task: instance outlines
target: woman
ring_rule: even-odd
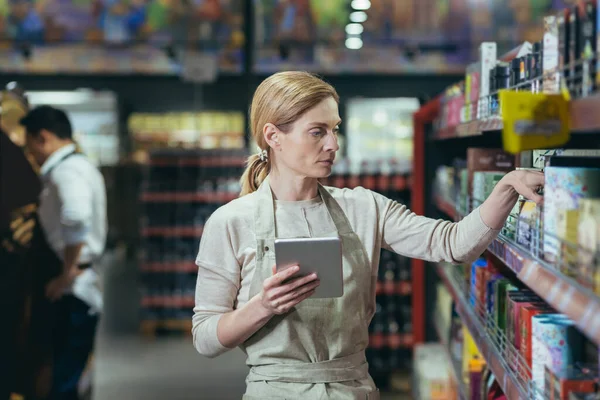
[[[364,352],[368,342],[368,326],[374,313],[376,280],[380,249],[385,248],[406,256],[434,261],[463,262],[475,259],[496,236],[520,194],[541,202],[534,190],[543,185],[543,174],[520,171],[508,173],[484,204],[458,223],[430,219],[413,214],[405,206],[363,188],[351,190],[321,187],[317,179],[329,176],[338,146],[337,133],[341,122],[338,112],[338,96],[335,89],[315,76],[301,72],[282,72],[269,77],[256,89],[251,108],[252,135],[260,148],[259,154],[251,156],[242,179],[242,196],[217,210],[206,223],[196,263],[199,267],[193,322],[194,345],[202,355],[213,357],[237,346],[245,351],[250,369],[244,399],[378,399],[378,392],[369,374]],[[275,238],[308,237],[340,236],[343,247],[344,295],[334,299],[309,299],[320,281],[313,275],[286,282],[297,269],[275,272],[273,242]]]

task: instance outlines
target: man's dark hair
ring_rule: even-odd
[[[24,117],[19,122],[25,127],[27,134],[37,136],[44,129],[52,133],[61,139],[72,139],[72,127],[67,115],[64,111],[44,104],[33,109]]]

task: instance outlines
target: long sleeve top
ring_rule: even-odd
[[[375,192],[360,187],[352,190],[348,189],[327,188],[346,215],[354,231],[362,241],[372,270],[372,277],[376,280],[381,247],[405,256],[435,262],[443,261],[455,263],[472,261],[481,254],[498,233],[483,222],[478,208],[461,221],[457,223],[418,216],[403,205]],[[254,230],[254,210],[258,196],[254,193],[239,198],[220,208],[211,216],[205,225],[196,262],[199,268],[197,281],[193,322],[193,338],[196,349],[205,356],[214,357],[228,350],[219,341],[217,335],[217,324],[222,315],[244,305],[249,299],[249,290],[255,269],[256,241]],[[275,215],[278,238],[307,237],[323,236],[336,230],[321,197],[310,200],[290,202],[275,200]]]

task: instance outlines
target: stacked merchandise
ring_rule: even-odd
[[[562,274],[574,278],[583,286],[592,289],[600,295],[600,273],[593,266],[598,264],[598,254],[600,247],[600,150],[537,150],[530,156],[533,161],[531,169],[543,171],[545,176],[544,206],[521,197],[516,204],[501,233],[502,239],[517,246],[521,250],[543,260]],[[453,167],[440,166],[436,172],[439,197],[455,205],[464,214],[479,205],[481,201],[489,196],[497,183],[514,165],[511,156],[498,149],[480,149],[468,148],[466,162],[458,160]],[[468,165],[461,169],[459,165]],[[481,163],[487,159],[487,164]]]
[[[536,398],[568,399],[572,392],[595,393],[598,389],[598,351],[576,327],[575,322],[553,308],[514,277],[504,264],[491,256],[477,260],[465,271],[464,282],[469,285],[468,296],[470,305],[493,331],[487,334],[492,342],[508,343],[500,347],[502,358],[510,365],[516,365],[515,377],[525,388],[532,381]],[[502,241],[517,248],[522,254],[541,261],[544,265],[573,280],[583,287],[600,294],[599,258],[600,238],[600,150],[536,150],[529,157],[532,167],[545,173],[544,206],[520,198],[500,235]],[[438,198],[452,204],[468,204],[468,212],[490,195],[496,184],[506,173],[514,168],[514,158],[498,149],[478,149],[468,148],[466,160],[458,160],[452,167],[440,166],[436,172],[436,189]],[[511,259],[506,252],[504,262],[514,270],[519,261]]]
[[[489,335],[504,339],[504,345],[500,349],[506,362],[513,367],[518,380],[526,384],[533,382],[535,398],[543,399],[548,398],[565,399],[573,391],[593,393],[598,391],[598,358],[597,350],[577,329],[574,322],[564,315],[559,313],[518,281],[507,277],[502,272],[502,264],[489,257],[479,259],[469,267],[465,267],[465,281],[469,286],[470,303],[485,322],[490,330]]]
[[[240,112],[215,112],[204,111],[198,112],[146,113],[132,113],[128,120],[128,129],[132,138],[133,158],[138,161],[146,161],[148,152],[154,149],[167,148],[210,149],[241,149],[245,147],[245,123],[244,114]]]
[[[467,67],[464,81],[448,87],[441,97],[442,110],[436,121],[436,136],[448,128],[453,128],[472,121],[493,120],[499,117],[501,108],[497,91],[505,89],[549,94],[568,93],[574,97],[585,97],[593,93],[600,83],[600,62],[597,57],[598,45],[600,41],[600,10],[597,6],[597,0],[576,0],[574,4],[555,15],[546,16],[543,21],[543,37],[534,43],[525,42],[504,56],[498,57],[496,51],[496,42],[483,42],[479,48],[479,59]],[[468,130],[458,134],[474,134]]]
[[[204,223],[219,206],[237,197],[240,189],[238,180],[243,170],[245,156],[244,152],[223,150],[201,151],[172,150],[151,152],[148,164],[144,170],[141,198],[143,206],[141,225],[141,250],[139,256],[139,265],[142,285],[141,290],[142,330],[151,333],[160,330],[187,330],[191,322],[191,310],[193,306],[197,269],[194,263]]]
[[[427,124],[434,123],[426,152],[444,153],[445,139],[474,135],[481,144],[495,142],[501,129],[505,150],[469,148],[469,141],[456,139],[451,147],[455,160],[437,167],[433,201],[440,211],[456,221],[473,210],[494,191],[499,181],[510,171],[524,168],[544,173],[543,204],[520,197],[497,238],[486,251],[485,257],[464,268],[463,275],[452,279],[457,269],[438,267],[439,273],[457,305],[458,318],[469,328],[492,370],[498,375],[498,384],[509,398],[545,399],[597,399],[599,389],[598,346],[600,342],[598,311],[600,299],[600,153],[597,134],[600,130],[597,115],[600,78],[598,56],[600,13],[596,0],[576,0],[566,9],[541,21],[544,33],[535,43],[525,43],[504,56],[494,55],[494,43],[482,43],[477,61],[467,68],[464,81],[449,87],[440,99],[425,105],[415,124],[415,140],[424,141]],[[420,176],[428,176],[427,166],[416,165]],[[458,342],[451,337],[444,343],[451,348]],[[553,149],[565,145],[570,138],[569,149]],[[500,104],[505,95],[512,101]],[[574,98],[567,106],[565,99]]]

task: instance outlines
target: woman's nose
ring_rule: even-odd
[[[338,151],[339,149],[338,139],[336,134],[332,132],[331,131],[328,135],[327,142],[324,148],[328,151]]]

